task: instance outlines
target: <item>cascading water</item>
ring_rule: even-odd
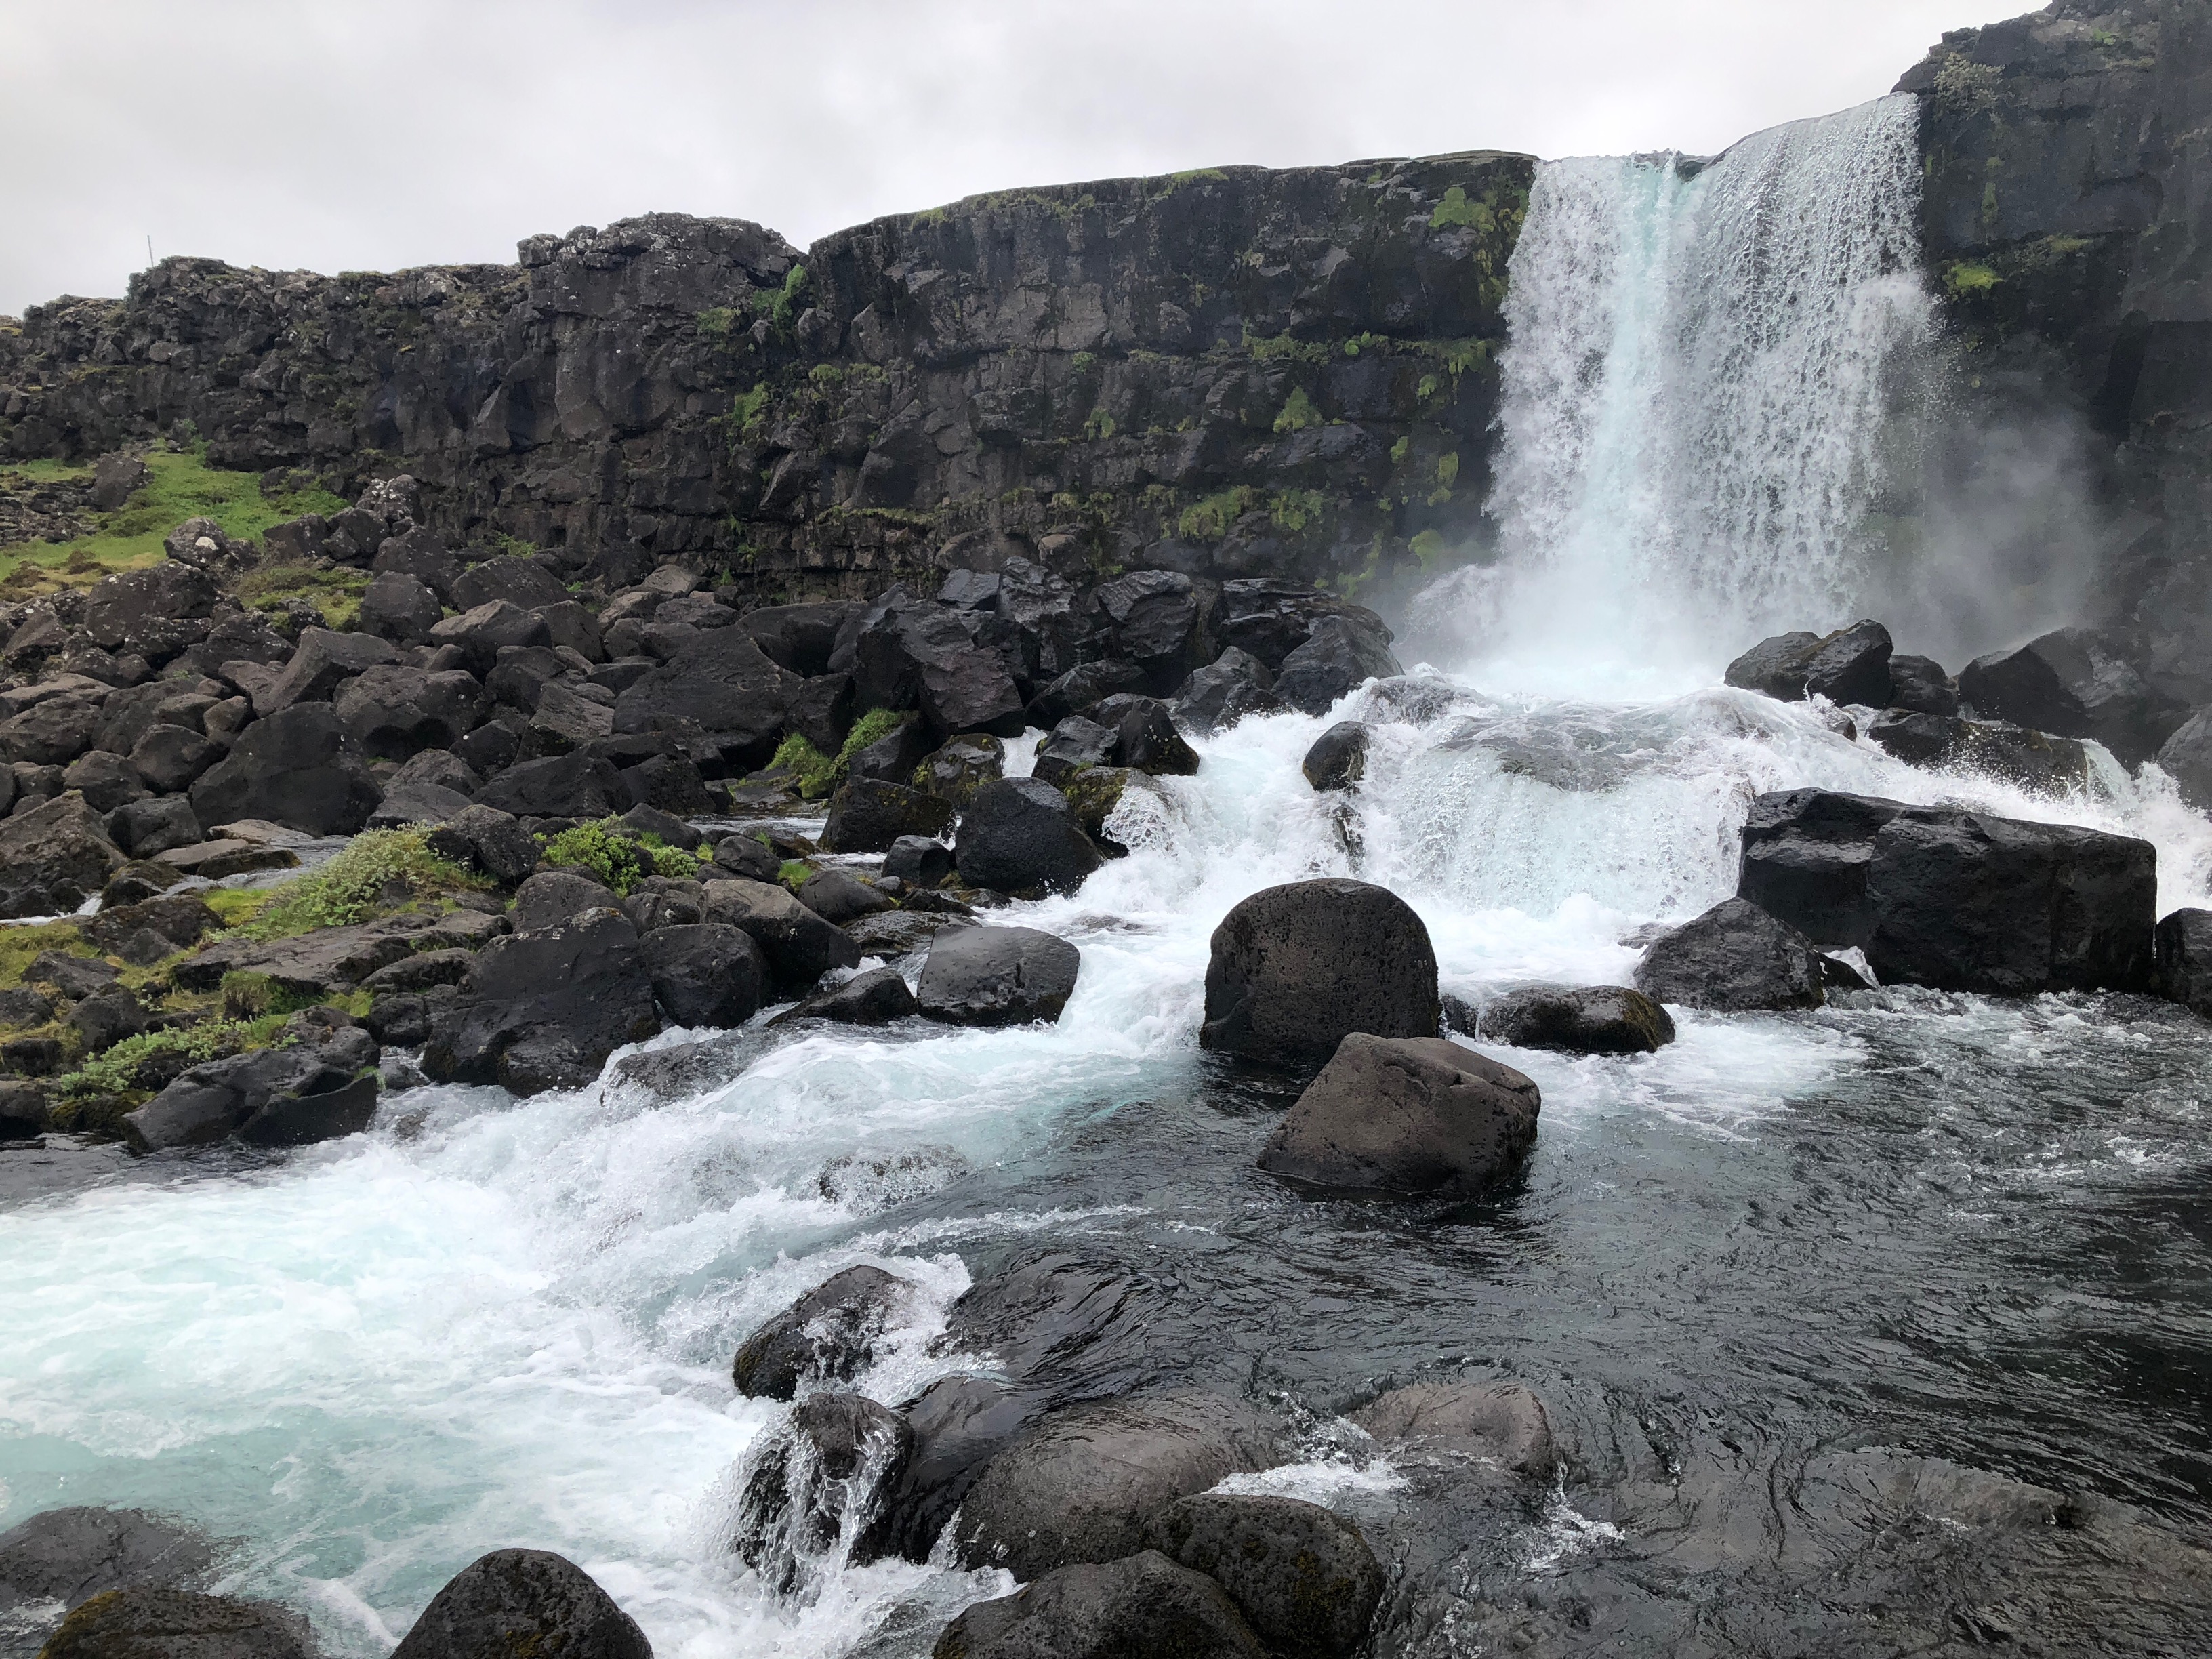
[[[1911,453],[1911,414],[1932,332],[1932,304],[1918,271],[1917,101],[1902,96],[1752,137],[1702,169],[1674,156],[1572,160],[1540,167],[1512,266],[1492,514],[1499,528],[1496,564],[1457,574],[1425,601],[1443,610],[1486,681],[1588,692],[1596,674],[1626,674],[1629,684],[1701,681],[1751,639],[1790,629],[1835,627],[1856,616],[1883,562],[1875,515],[1905,479],[1893,452]]]
[[[1127,798],[1110,830],[1132,850],[1069,896],[1000,915],[1076,943],[1082,975],[1055,1025],[994,1030],[753,1025],[700,1043],[672,1031],[585,1090],[517,1101],[496,1089],[421,1088],[388,1097],[370,1133],[292,1154],[167,1154],[0,1212],[0,1528],[51,1505],[95,1502],[179,1510],[232,1543],[223,1587],[306,1607],[333,1655],[383,1655],[449,1575],[492,1547],[551,1547],[580,1562],[643,1625],[661,1659],[919,1659],[957,1608],[1012,1583],[948,1561],[848,1565],[880,1468],[825,1471],[794,1440],[789,1407],[734,1396],[728,1364],[742,1337],[833,1273],[866,1261],[914,1284],[904,1321],[851,1386],[886,1406],[1004,1357],[937,1342],[963,1290],[1041,1249],[1117,1272],[1127,1313],[1080,1356],[1114,1390],[1193,1383],[1282,1406],[1304,1437],[1303,1462],[1224,1484],[1309,1498],[1357,1516],[1393,1570],[1379,1653],[1894,1652],[2028,1634],[2051,1651],[2191,1652],[2209,1620],[2212,1437],[2200,1401],[2212,1334],[2212,1255],[2200,1218],[2209,1027],[2172,1005],[2118,996],[2001,1000],[1875,989],[1794,1015],[1681,1014],[1675,1043],[1635,1059],[1501,1052],[1542,1087],[1542,1121],[1524,1185],[1480,1205],[1382,1206],[1301,1196],[1255,1168],[1285,1097],[1212,1065],[1195,1047],[1211,932],[1251,891],[1317,874],[1356,874],[1405,895],[1429,926],[1446,992],[1475,1000],[1525,982],[1619,983],[1645,924],[1692,914],[1734,890],[1736,831],[1755,793],[1811,784],[2130,831],[2159,845],[2163,909],[2212,894],[2212,829],[2154,775],[2066,800],[1902,765],[1819,708],[1713,687],[1653,702],[1559,702],[1423,672],[1358,692],[1326,718],[1273,714],[1200,742],[1201,770]],[[1701,650],[1849,593],[1887,362],[1917,327],[1896,162],[1907,116],[1890,104],[1748,142],[1705,174],[1636,161],[1547,168],[1516,276],[1505,516],[1522,561],[1502,611],[1525,663],[1559,603],[1555,651],[1604,690],[1607,653],[1632,662],[1645,612],[1688,618]],[[1397,1468],[1339,1415],[1398,1382],[1513,1376],[1539,1391],[1573,1457],[1547,1491],[1412,1459]],[[1349,804],[1316,797],[1298,760],[1337,717],[1373,724],[1366,775]],[[35,1646],[37,1618],[0,1607],[0,1656]],[[1741,303],[1696,264],[1732,259]]]

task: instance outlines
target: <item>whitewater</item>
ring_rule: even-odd
[[[1273,884],[1341,873],[1391,887],[1428,925],[1446,992],[1475,1002],[1519,985],[1626,983],[1647,927],[1689,917],[1735,892],[1737,829],[1758,793],[1811,785],[2120,830],[2158,845],[2161,909],[2212,902],[2212,829],[2153,768],[2133,778],[2098,751],[2095,788],[2063,799],[1898,763],[1863,737],[1868,714],[1723,688],[1720,666],[1763,632],[1850,621],[1876,580],[1863,532],[1903,362],[1924,345],[1929,315],[1911,260],[1909,100],[1760,136],[1701,170],[1664,157],[1547,166],[1516,265],[1496,558],[1421,595],[1409,631],[1434,661],[1354,693],[1325,718],[1273,714],[1195,742],[1201,769],[1127,797],[1108,831],[1130,850],[1073,894],[994,915],[1076,943],[1081,978],[1057,1024],[1002,1030],[785,1029],[661,1035],[648,1057],[705,1042],[679,1069],[619,1054],[592,1087],[519,1101],[495,1088],[422,1087],[389,1094],[368,1135],[294,1153],[155,1160],[0,1214],[0,1528],[59,1503],[172,1510],[236,1544],[223,1588],[304,1607],[334,1654],[382,1655],[453,1571],[494,1547],[556,1549],[590,1571],[669,1656],[924,1653],[950,1613],[1012,1582],[949,1564],[817,1565],[793,1593],[775,1595],[730,1553],[733,1472],[787,1408],[734,1395],[730,1356],[753,1328],[839,1268],[868,1261],[920,1285],[910,1320],[854,1386],[889,1405],[993,1359],[936,1341],[964,1288],[1046,1245],[1133,1264],[1165,1288],[1155,1368],[1282,1401],[1305,1427],[1310,1461],[1266,1482],[1366,1516],[1389,1512],[1399,1480],[1338,1414],[1378,1388],[1450,1365],[1529,1379],[1589,1439],[1607,1422],[1663,1421],[1688,1460],[1724,1441],[1781,1461],[1850,1434],[2021,1473],[2060,1464],[2113,1498],[2201,1525],[2207,1440],[2082,1346],[2134,1317],[2203,1339],[2201,1298],[2139,1299],[2081,1276],[2114,1209],[2159,1206],[2201,1161],[2207,1030],[2171,1006],[2123,997],[1998,1000],[1875,989],[1806,1015],[1678,1014],[1679,1041],[1632,1060],[1494,1050],[1541,1085],[1543,1117],[1524,1193],[1511,1203],[1407,1211],[1310,1200],[1259,1176],[1252,1159],[1284,1105],[1197,1048],[1210,934],[1236,902]],[[1526,1522],[1509,1571],[1533,1582],[1628,1535],[1569,1492]],[[1336,719],[1374,725],[1366,780],[1350,801],[1315,795],[1298,762]],[[2039,1366],[2034,1411],[2002,1354],[2075,1345],[2087,1358]],[[2205,1245],[2146,1229],[2201,1275]]]

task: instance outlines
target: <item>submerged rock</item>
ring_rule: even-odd
[[[1352,1414],[1352,1420],[1378,1441],[1451,1454],[1493,1463],[1516,1474],[1540,1480],[1553,1474],[1559,1456],[1547,1408],[1540,1396],[1522,1383],[1509,1382],[1455,1382],[1416,1384],[1391,1390]]]
[[[884,967],[861,973],[843,983],[805,999],[772,1021],[775,1025],[809,1018],[819,1018],[838,1023],[872,1026],[884,1025],[921,1012],[918,1001],[897,969]]]
[[[1149,1550],[1108,1564],[1073,1565],[1051,1572],[1011,1596],[970,1605],[947,1626],[934,1647],[933,1659],[1264,1659],[1267,1650],[1218,1582]]]
[[[638,1626],[586,1572],[558,1553],[528,1549],[501,1549],[484,1555],[459,1573],[440,1590],[394,1651],[393,1659],[503,1659],[544,1655],[549,1659],[651,1659],[652,1646]]]
[[[1205,1491],[1231,1473],[1264,1468],[1280,1457],[1276,1431],[1245,1405],[1213,1394],[1188,1391],[1145,1398],[1095,1401],[1052,1414],[993,1459],[961,1504],[957,1543],[961,1559],[972,1565],[1003,1566],[1025,1582],[1070,1563],[1115,1561],[1145,1547],[1146,1528],[1160,1511],[1178,1498]]]
[[[736,1352],[732,1377],[741,1395],[790,1401],[805,1383],[850,1381],[872,1358],[874,1345],[913,1290],[908,1281],[865,1263],[844,1270],[804,1295],[757,1330]]]
[[[913,1449],[913,1431],[896,1413],[860,1394],[812,1393],[794,1407],[786,1423],[749,1451],[738,1503],[734,1544],[736,1553],[780,1593],[788,1592],[850,1532],[854,1538],[872,1517],[883,1487],[896,1480]]]
[[[1383,887],[1332,877],[1268,888],[1233,907],[1212,936],[1200,1042],[1204,1047],[1278,1065],[1325,1058],[1352,1031],[1387,1037],[1434,1037],[1442,1027],[1436,960],[1425,927],[1409,906]]]
[[[1480,1193],[1519,1168],[1533,1145],[1541,1103],[1536,1085],[1527,1077],[1443,1037],[1388,1039],[1353,1032],[1305,1091],[1260,1155],[1259,1167],[1279,1176],[1320,1188],[1399,1196],[1464,1196]]]
[[[1178,1500],[1154,1517],[1146,1532],[1151,1548],[1219,1583],[1267,1650],[1287,1659],[1340,1659],[1360,1646],[1386,1585],[1385,1572],[1358,1526],[1317,1504],[1285,1497],[1202,1493]]]
[[[1662,1006],[1641,992],[1621,987],[1569,988],[1538,987],[1512,991],[1493,1000],[1481,1010],[1478,1030],[1466,1033],[1516,1047],[1590,1054],[1649,1054],[1675,1040],[1674,1024]]]

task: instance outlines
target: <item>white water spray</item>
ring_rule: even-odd
[[[1749,137],[1701,171],[1676,156],[1571,160],[1540,167],[1511,271],[1497,480],[1490,504],[1500,530],[1498,563],[1456,574],[1425,597],[1468,650],[1483,683],[1587,695],[1608,678],[1625,690],[1678,690],[1714,678],[1728,657],[1765,634],[1848,622],[1872,594],[1881,559],[1876,514],[1902,478],[1891,452],[1911,447],[1908,409],[1933,331],[1933,304],[1918,275],[1917,105],[1900,96]]]

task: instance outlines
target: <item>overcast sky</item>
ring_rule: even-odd
[[[1880,95],[1946,31],[2019,14],[2025,0],[0,0],[0,313],[69,293],[118,295],[147,251],[325,270],[511,258],[519,237],[659,209],[757,219],[804,245],[842,226],[996,188],[1238,163],[1291,165],[1491,147],[1555,155],[1662,149],[1711,153],[1751,131]]]

